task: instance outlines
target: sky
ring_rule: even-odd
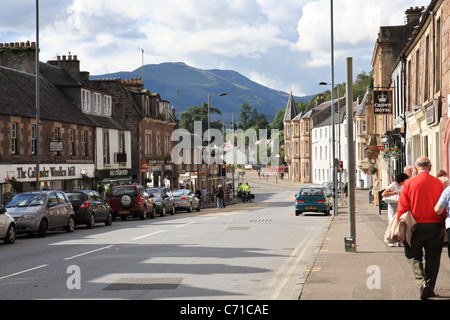
[[[76,0],[39,0],[40,33],[40,61],[54,60],[57,55],[77,55],[83,71],[89,71],[92,76],[121,71],[133,71],[143,64],[157,64],[165,62],[183,62],[195,68],[234,70],[254,81],[273,89],[292,93],[296,96],[316,94],[325,90],[318,82],[331,82],[331,47],[330,0]],[[334,0],[334,38],[335,84],[346,82],[346,57],[353,57],[353,77],[362,72],[370,73],[372,55],[380,26],[404,25],[405,21],[404,11],[413,6],[428,6],[431,0]],[[0,43],[36,41],[36,0],[0,0]]]

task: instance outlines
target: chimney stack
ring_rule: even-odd
[[[422,7],[411,7],[405,11],[406,23],[408,24],[415,23],[413,24],[418,24],[420,20],[421,15],[424,9],[423,5]]]

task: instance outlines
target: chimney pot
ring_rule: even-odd
[[[66,61],[67,60],[67,56],[65,55],[63,55],[62,58],[63,61]]]

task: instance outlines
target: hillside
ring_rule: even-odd
[[[286,107],[289,94],[268,88],[250,80],[237,72],[226,70],[203,70],[189,66],[183,63],[163,63],[161,64],[150,64],[144,66],[144,87],[154,93],[159,93],[163,99],[167,100],[176,107],[178,102],[179,113],[186,111],[188,107],[196,105],[200,106],[208,100],[208,94],[214,95],[226,92],[227,97],[211,97],[211,106],[216,107],[222,110],[222,120],[231,121],[232,111],[238,119],[241,106],[245,102],[257,109],[259,113],[265,114],[268,120],[272,121],[277,111]],[[102,75],[91,75],[90,78],[94,80],[104,78],[118,78],[125,79],[142,77],[142,67],[130,72],[120,72]],[[308,102],[313,96],[295,98],[297,102],[301,101]],[[177,88],[180,92],[177,97]]]

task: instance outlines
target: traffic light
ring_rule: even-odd
[[[226,165],[222,164],[224,165],[221,165],[220,176],[225,177],[226,175]]]
[[[343,161],[339,161],[339,166],[338,171],[341,172],[343,171]]]

